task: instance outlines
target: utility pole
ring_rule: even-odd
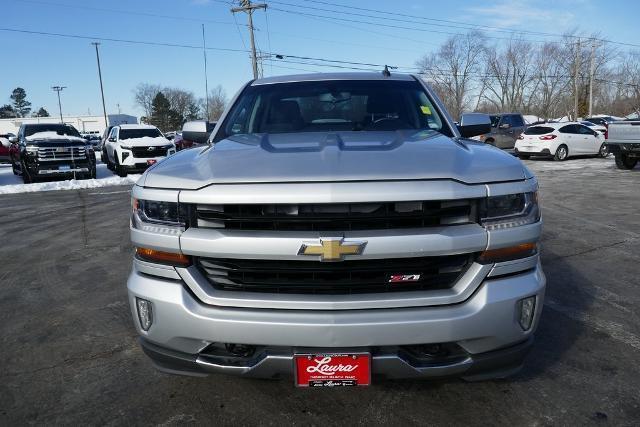
[[[595,59],[596,41],[592,41],[592,46],[590,62],[590,72],[589,95],[589,103],[588,112],[590,118],[593,113],[592,108],[593,110],[593,91],[594,77]]]
[[[206,120],[209,121],[209,95],[208,88],[207,65],[206,45],[205,36],[205,28],[203,23],[202,25],[202,30],[203,48],[204,64],[205,86],[205,94],[206,116]]]
[[[254,10],[259,9],[267,9],[267,3],[252,4],[250,0],[241,0],[240,3],[241,7],[232,8],[231,11],[232,13],[243,12],[247,13],[248,17],[248,24],[250,36],[250,42],[253,74],[255,80],[258,78],[258,72],[257,59],[254,36],[254,30],[252,16]]]
[[[100,87],[102,100],[104,120],[105,120],[105,127],[108,127],[109,125],[107,117],[105,101],[104,95],[103,84],[101,73],[101,66],[100,62],[98,46],[101,44],[97,42],[92,42],[91,44],[95,46],[97,62],[99,77]]]
[[[57,92],[58,101],[59,107],[60,119],[61,123],[64,123],[62,114],[61,105],[60,92],[67,87],[62,86],[53,86],[52,89]]]
[[[579,99],[579,91],[578,78],[580,67],[580,51],[581,47],[580,38],[578,38],[576,46],[575,64],[574,75],[574,121],[577,121],[578,117]]]

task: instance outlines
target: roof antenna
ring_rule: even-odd
[[[389,70],[387,65],[385,64],[384,70],[382,71],[382,75],[385,77],[390,77],[391,75],[390,71]]]

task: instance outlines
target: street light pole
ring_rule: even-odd
[[[101,67],[98,47],[101,43],[95,42],[90,43],[95,46],[97,62],[99,76],[99,80],[102,100],[104,120],[105,120],[105,127],[108,127],[109,125],[107,117],[105,100],[104,95],[103,84],[101,72]]]
[[[57,92],[57,93],[59,108],[60,119],[61,123],[64,123],[62,114],[61,105],[60,92],[67,87],[63,86],[53,86],[52,89]]]

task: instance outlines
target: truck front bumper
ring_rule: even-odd
[[[182,281],[151,276],[133,269],[128,281],[129,299],[136,328],[140,334],[143,348],[158,368],[166,372],[201,375],[212,373],[224,373],[267,378],[293,374],[293,354],[366,352],[372,355],[372,373],[392,378],[422,377],[426,378],[456,376],[472,379],[504,377],[518,370],[531,344],[542,308],[546,280],[539,263],[533,269],[518,273],[486,278],[471,296],[461,303],[447,305],[385,309],[339,310],[298,310],[221,307],[206,305],[199,301]],[[407,346],[435,345],[454,345],[461,350],[455,358],[427,359],[410,357]],[[241,358],[211,355],[208,349],[216,343],[255,346],[258,350],[249,357]],[[520,300],[534,296],[536,303],[531,327],[524,331],[518,320]],[[147,332],[141,329],[137,310],[137,298],[151,302],[153,321]]]

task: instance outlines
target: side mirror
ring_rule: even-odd
[[[486,134],[491,132],[491,120],[489,115],[481,113],[464,113],[461,117],[460,124],[457,126],[462,137],[469,138],[475,136]]]
[[[183,140],[193,141],[198,144],[206,144],[212,130],[215,125],[210,122],[204,121],[189,121],[184,123],[182,130],[182,136]]]
[[[17,136],[10,136],[8,139],[10,143],[17,143],[18,141],[18,140]]]
[[[504,123],[499,126],[500,129],[508,129],[512,126],[508,123]]]

